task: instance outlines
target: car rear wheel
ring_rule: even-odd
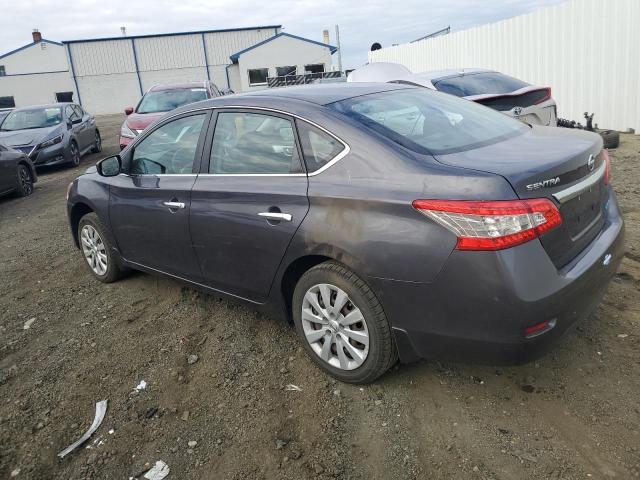
[[[397,360],[397,354],[390,327],[381,305],[368,285],[354,273],[345,267],[335,262],[325,262],[307,271],[300,279],[295,289],[293,299],[293,316],[297,332],[303,343],[305,349],[313,361],[336,379],[350,383],[367,383],[373,381],[388,370]]]
[[[18,183],[18,187],[17,192],[19,196],[25,197],[31,195],[33,192],[33,176],[28,166],[20,162],[17,169]]]
[[[98,217],[95,213],[89,213],[82,217],[79,223],[78,230],[78,236],[80,247],[91,273],[100,281],[106,283],[111,283],[121,278],[123,271],[115,260],[112,251],[112,247],[104,233],[104,228]]]
[[[69,154],[70,158],[69,163],[74,166],[78,166],[80,163],[81,158],[79,149],[77,144],[74,140],[70,143],[69,150]]]
[[[96,130],[94,143],[92,148],[92,152],[94,153],[98,153],[102,151],[101,137],[99,132],[100,131]]]

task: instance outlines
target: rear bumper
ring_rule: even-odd
[[[596,239],[575,259],[561,270],[557,270],[537,240],[506,250],[495,252],[454,251],[434,281],[430,284],[401,282],[392,280],[371,279],[393,328],[401,360],[406,362],[421,358],[470,361],[494,364],[510,364],[528,361],[542,353],[577,322],[588,316],[599,303],[624,254],[624,226],[614,194],[611,193],[606,224]],[[525,338],[525,328],[553,318],[556,323],[554,328],[534,338]]]

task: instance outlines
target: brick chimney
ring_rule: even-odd
[[[42,36],[38,29],[34,29],[32,33],[33,41],[34,43],[38,43],[42,41]]]

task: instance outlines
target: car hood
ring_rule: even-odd
[[[48,137],[58,129],[59,129],[59,125],[50,127],[35,129],[31,129],[11,131],[4,131],[0,132],[0,141],[8,146],[14,147],[15,146],[23,146],[35,144]]]
[[[143,114],[139,113],[133,113],[128,116],[125,122],[128,128],[139,131],[143,130],[155,121],[166,114],[168,112],[158,112],[156,113],[147,113]]]

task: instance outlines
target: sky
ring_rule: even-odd
[[[113,36],[120,36],[120,27],[125,25],[128,35],[135,35],[283,24],[285,32],[321,41],[323,29],[330,29],[331,44],[335,44],[335,24],[340,26],[343,68],[354,68],[366,63],[368,50],[373,42],[380,42],[383,47],[398,43],[404,43],[449,26],[455,31],[508,18],[562,2],[562,0],[404,0],[397,2],[386,0],[359,1],[313,0],[273,0],[267,1],[245,0],[182,0],[169,2],[161,0],[74,0],[70,2],[51,0],[0,0],[0,54],[31,42],[31,31],[38,28],[45,38],[56,41]]]

